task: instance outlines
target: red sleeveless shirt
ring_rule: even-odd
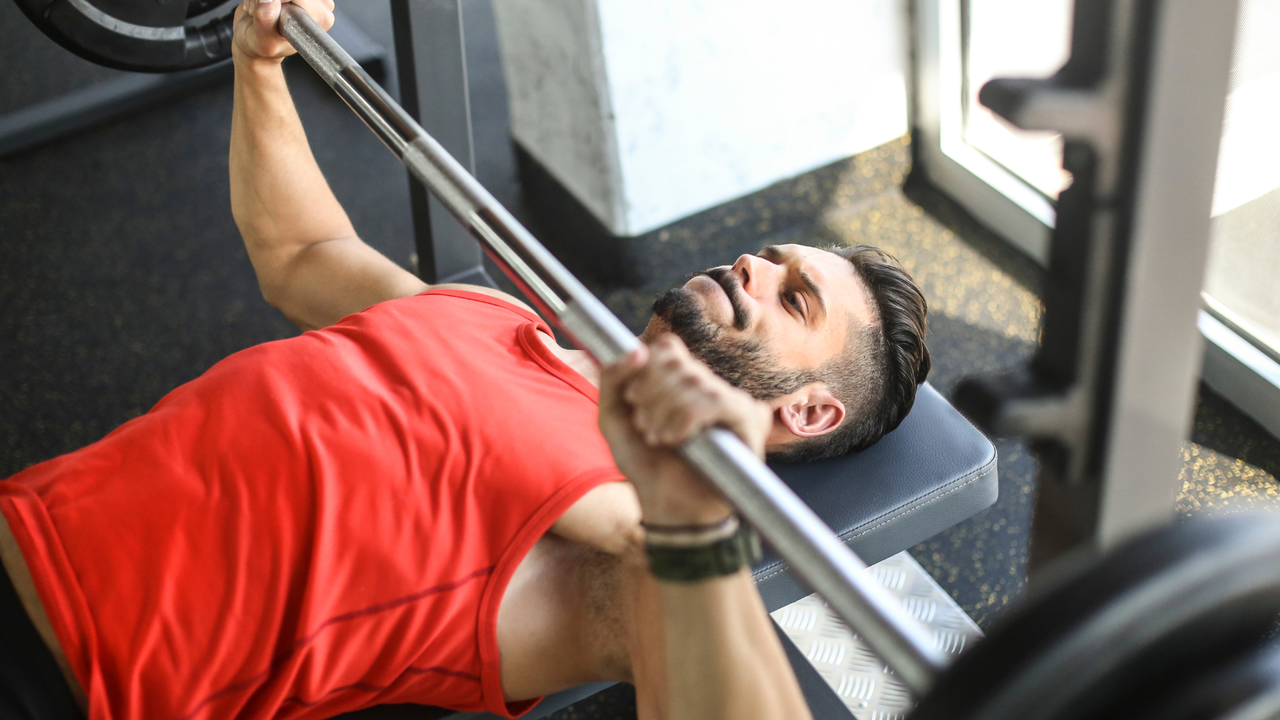
[[[30,468],[0,484],[0,501],[73,671],[88,693],[91,720],[201,720],[217,718],[319,718],[381,703],[417,703],[514,716],[534,703],[503,703],[496,632],[498,606],[513,571],[539,537],[582,495],[599,484],[622,479],[596,426],[596,389],[557,358],[538,338],[545,325],[532,314],[495,298],[463,291],[438,290],[373,306],[326,329],[241,351],[166,396],[150,411],[88,447]]]

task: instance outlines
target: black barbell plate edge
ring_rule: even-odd
[[[165,72],[180,68],[186,45],[185,38],[169,40],[145,40],[115,32],[91,20],[70,3],[63,0],[55,0],[46,13],[47,25],[40,28],[53,39],[83,58],[100,65],[120,70],[140,72]]]
[[[225,16],[214,18],[197,26],[187,25],[184,52],[183,69],[194,69],[223,61],[231,57],[234,38],[234,7],[231,13]]]
[[[188,15],[189,4],[175,0],[164,4],[173,18],[171,27],[183,27],[183,37],[166,40],[148,40],[115,32],[85,16],[80,10],[65,0],[14,0],[32,23],[48,37],[66,49],[93,63],[114,69],[137,72],[170,72],[207,66],[224,60],[231,55],[232,23],[236,5],[225,0],[209,5],[198,0],[194,9],[203,9],[206,13],[224,7],[213,16]],[[146,0],[136,0],[140,7],[157,4]]]
[[[1227,674],[1249,667],[1250,661],[1266,650],[1268,630],[1275,618],[1280,597],[1275,593],[1261,593],[1251,596],[1235,598],[1215,612],[1206,613],[1169,631],[1158,641],[1106,668],[1108,673],[1059,712],[1058,717],[1097,720],[1165,719],[1175,707],[1189,707],[1198,691],[1207,697],[1201,704],[1207,708],[1209,696],[1215,696],[1220,700],[1232,700],[1221,686]],[[1236,692],[1236,701],[1248,693]]]
[[[1149,695],[1144,708],[1131,708],[1126,720],[1259,720],[1280,717],[1280,644],[1270,641],[1229,663],[1207,669],[1191,682],[1164,688],[1165,692]]]
[[[1187,557],[1226,553],[1228,562],[1237,562],[1242,555],[1258,556],[1251,548],[1273,553],[1272,558],[1280,558],[1280,521],[1273,515],[1264,517],[1237,517],[1208,521],[1195,521],[1153,532],[1132,541],[1097,561],[1085,563],[1076,558],[1072,570],[1060,571],[1035,588],[1028,598],[1001,618],[986,639],[976,645],[940,676],[933,692],[922,698],[911,720],[968,720],[992,716],[987,714],[995,703],[1006,701],[1010,683],[1026,680],[1020,676],[1061,642],[1074,639],[1071,634],[1109,607],[1110,603],[1167,574]],[[1280,569],[1270,566],[1268,582],[1280,598]],[[1046,714],[1025,714],[1017,720]],[[1034,703],[1031,698],[1023,698],[1022,703]]]

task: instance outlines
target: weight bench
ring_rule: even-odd
[[[899,427],[868,449],[848,456],[803,464],[778,464],[770,466],[869,565],[911,547],[960,522],[994,503],[997,497],[997,454],[992,443],[957,411],[927,382],[920,389],[913,409]],[[777,555],[768,550],[752,571],[767,609],[771,612],[810,594]],[[340,720],[497,720],[489,713],[462,713],[421,705],[382,706],[340,716]],[[549,696],[525,717],[535,720],[608,687],[608,682],[575,688]],[[805,661],[796,653],[789,653],[793,663]]]

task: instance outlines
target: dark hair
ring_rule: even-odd
[[[820,366],[815,373],[845,406],[846,417],[838,428],[822,436],[804,439],[772,454],[770,458],[790,462],[803,462],[841,455],[868,447],[899,425],[912,408],[918,387],[925,380],[931,367],[930,353],[925,345],[927,302],[911,276],[894,257],[874,246],[827,248],[850,262],[862,284],[874,317],[871,323],[861,327],[852,327],[843,353]]]

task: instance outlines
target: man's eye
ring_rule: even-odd
[[[799,293],[795,292],[788,292],[785,296],[786,301],[794,307],[799,312],[803,315],[803,310],[799,298]]]

